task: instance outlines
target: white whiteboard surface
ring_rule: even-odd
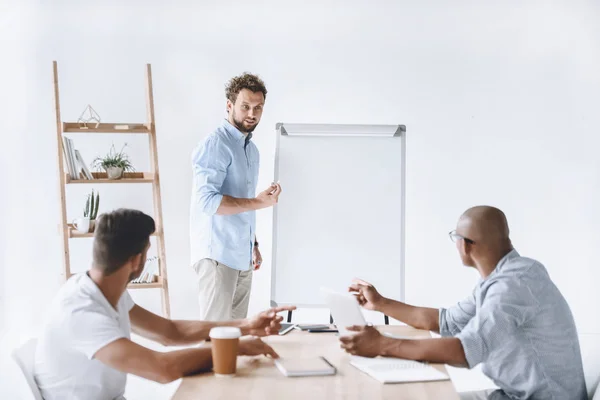
[[[404,300],[404,198],[405,176],[405,127],[401,125],[358,125],[360,133],[350,125],[335,125],[293,124],[295,131],[293,135],[285,131],[286,124],[277,124],[277,146],[275,160],[275,179],[281,182],[283,191],[278,203],[273,210],[273,258],[271,288],[271,305],[293,304],[304,307],[325,307],[320,291],[322,286],[345,292],[353,277],[357,277],[372,282],[384,296]],[[394,127],[390,134],[382,135],[382,127]],[[373,134],[369,136],[369,127],[378,127]]]

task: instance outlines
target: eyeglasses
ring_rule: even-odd
[[[461,239],[470,244],[475,244],[475,241],[474,241],[463,236],[458,234],[455,230],[449,232],[449,236],[452,241],[456,243],[459,239]]]

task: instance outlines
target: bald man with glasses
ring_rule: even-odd
[[[441,363],[463,367],[472,368],[481,363],[484,372],[500,389],[477,392],[461,393],[461,399],[587,399],[581,356],[576,327],[569,306],[541,263],[535,260],[523,257],[513,248],[505,215],[500,209],[487,206],[469,208],[459,219],[456,230],[449,232],[451,240],[455,242],[463,264],[476,269],[482,278],[466,299],[447,309],[439,309],[416,307],[383,297],[372,285],[361,280],[355,280],[348,290],[356,293],[358,301],[364,308],[381,312],[416,328],[433,331],[442,334],[440,339],[404,340],[383,336],[373,327],[348,327],[357,334],[340,338],[341,346],[350,354],[369,357],[384,356]]]

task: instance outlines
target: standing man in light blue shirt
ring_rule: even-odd
[[[231,79],[226,86],[227,110],[227,119],[194,150],[192,155],[193,181],[190,228],[191,262],[197,275],[199,292],[200,318],[204,320],[219,321],[244,318],[247,314],[253,270],[259,270],[262,260],[255,232],[255,210],[276,205],[281,191],[280,184],[273,184],[256,196],[259,167],[259,151],[251,140],[253,132],[261,119],[267,92],[264,82],[256,75],[245,73]]]
[[[450,232],[450,238],[455,242],[464,265],[475,268],[482,278],[466,299],[447,309],[437,309],[412,306],[382,297],[374,287],[366,282],[357,279],[349,289],[357,294],[357,299],[365,308],[382,312],[417,328],[439,332],[444,338],[420,340],[402,340],[383,337],[374,327],[351,327],[358,332],[355,336],[341,338],[343,348],[352,354],[372,357],[380,355],[441,363],[472,368],[481,363],[483,371],[500,389],[479,392],[461,393],[461,399],[477,400],[482,399],[559,399],[588,400],[576,327],[569,306],[541,263],[532,259],[523,257],[513,248],[505,215],[498,209],[486,205],[468,209],[460,218],[455,231]]]

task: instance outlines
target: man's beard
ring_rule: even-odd
[[[236,128],[242,132],[247,133],[252,133],[257,126],[258,122],[253,125],[249,128],[244,127],[244,121],[242,120],[238,120],[234,109],[233,114],[233,121]]]

